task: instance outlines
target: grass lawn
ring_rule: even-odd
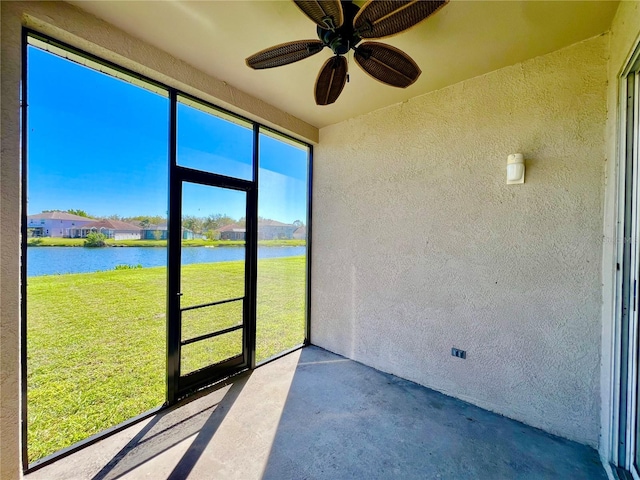
[[[165,399],[166,301],[166,268],[148,268],[90,273],[33,277],[28,278],[27,354],[28,360],[28,444],[29,462],[34,461],[163,403]],[[301,343],[304,338],[305,316],[305,256],[259,260],[258,265],[258,302],[257,357],[259,361]],[[182,266],[183,306],[242,296],[243,284],[243,262],[223,262]],[[230,303],[219,306],[185,312],[183,319],[183,339],[241,322],[241,303]],[[239,331],[183,348],[181,363],[184,373],[240,352]]]
[[[45,247],[49,246],[80,247],[84,246],[85,239],[77,238],[37,237],[39,238],[29,238],[27,242],[29,247]],[[218,247],[241,246],[245,244],[245,241],[220,240],[192,239],[194,240],[182,240],[182,246],[189,247]],[[120,240],[106,239],[107,246],[122,247],[132,246],[139,247],[167,247],[167,240]],[[288,239],[281,240],[261,240],[257,243],[261,246],[272,247],[295,246],[306,246],[306,240]]]

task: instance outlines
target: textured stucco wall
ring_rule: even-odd
[[[314,157],[312,343],[570,439],[597,446],[600,420],[600,368],[602,217],[608,38],[606,34],[557,51],[321,130]],[[526,184],[511,186],[505,185],[507,154],[521,151],[526,157]],[[450,356],[451,346],[467,350],[466,361]]]
[[[617,368],[615,343],[620,341],[616,334],[615,315],[616,306],[615,297],[617,256],[621,255],[623,235],[618,235],[617,227],[618,208],[624,208],[618,205],[619,163],[620,153],[619,149],[620,127],[620,76],[627,65],[632,53],[640,41],[640,1],[622,1],[612,23],[610,32],[607,98],[606,152],[607,160],[605,167],[604,230],[602,272],[603,294],[602,322],[601,415],[601,434],[600,453],[603,459],[608,462],[615,459],[614,451],[617,447],[615,436],[612,431],[612,417],[617,408],[616,388],[619,381],[618,375],[612,372]]]
[[[1,87],[0,116],[0,294],[0,479],[12,480],[20,475],[19,411],[19,234],[20,171],[19,152],[20,131],[19,116],[19,83],[21,74],[20,47],[20,22],[8,22],[10,15],[5,9],[5,2],[0,2],[1,18],[0,83]]]

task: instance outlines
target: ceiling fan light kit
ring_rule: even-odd
[[[263,69],[286,65],[313,56],[328,46],[336,55],[325,62],[317,78],[315,88],[315,97],[317,105],[329,105],[336,101],[347,81],[347,61],[344,56],[353,48],[355,62],[368,74],[384,84],[405,89],[415,82],[421,74],[420,68],[407,54],[392,46],[377,42],[359,42],[363,39],[387,37],[405,31],[432,15],[446,4],[449,0],[369,0],[361,9],[350,0],[293,0],[302,12],[317,25],[318,40],[303,40],[284,43],[258,52],[246,59],[247,65],[254,69]]]

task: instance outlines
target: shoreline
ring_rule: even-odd
[[[27,278],[31,279],[35,278],[52,277],[50,276],[61,277],[71,275],[83,275],[102,274],[126,271],[140,271],[154,269],[167,269],[167,265],[162,265],[144,266],[140,264],[135,265],[123,264],[119,264],[109,269],[102,269],[83,272],[64,272],[48,273],[37,275],[28,275]],[[182,266],[222,264],[237,263],[239,264],[245,262],[242,260],[223,260],[221,261],[190,263],[185,264]],[[257,260],[260,262],[265,262],[276,261],[286,259],[292,259],[299,260],[300,258],[304,258],[304,255],[293,255],[291,256],[280,257],[260,258]]]
[[[27,240],[27,247],[67,247],[71,248],[75,247],[90,248],[124,248],[128,247],[149,248],[167,248],[167,240],[107,240],[105,247],[84,247],[84,239],[53,238],[47,237],[35,239],[33,238]],[[183,248],[203,247],[214,248],[243,247],[246,243],[242,241],[217,240],[185,240],[181,243]],[[258,246],[265,247],[303,247],[307,245],[306,240],[258,240]]]

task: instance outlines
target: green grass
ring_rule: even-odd
[[[166,268],[147,268],[80,274],[30,277],[28,281],[27,353],[28,357],[28,443],[29,461],[34,461],[163,403],[165,398]],[[305,319],[305,257],[288,257],[260,260],[258,268],[258,304],[257,357],[260,361],[303,342]],[[243,284],[243,262],[223,262],[183,266],[182,274],[183,306],[242,296]],[[219,306],[185,312],[183,324],[183,339],[235,324],[241,319],[241,303],[230,303]],[[182,365],[184,373],[239,353],[239,333],[235,332],[183,348]]]
[[[27,244],[29,247],[60,246],[77,247],[81,247],[84,245],[85,239],[45,237],[38,237],[34,238],[27,238]]]
[[[41,237],[39,238],[29,238],[27,242],[28,246],[33,247],[45,247],[49,246],[68,247],[80,247],[84,246],[84,239],[76,238],[65,238]],[[219,247],[242,246],[246,243],[243,241],[193,239],[195,240],[182,240],[182,246],[187,247]],[[134,246],[137,247],[167,247],[167,240],[116,240],[108,239],[106,242],[107,246],[120,247]],[[261,240],[257,243],[262,246],[274,247],[295,246],[306,246],[306,240],[287,239],[282,240]]]

